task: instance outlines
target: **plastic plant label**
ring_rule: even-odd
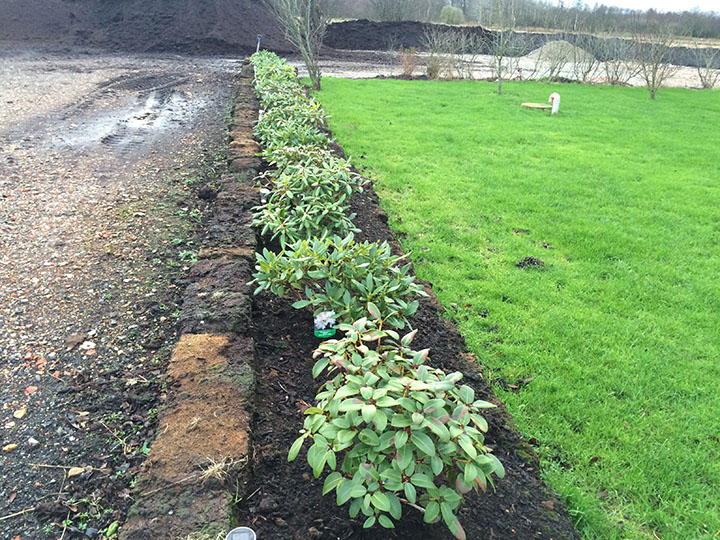
[[[254,531],[246,527],[241,527],[234,529],[227,535],[226,540],[256,540],[256,535]]]
[[[314,335],[319,338],[326,338],[333,337],[337,330],[333,328],[336,322],[335,315],[337,314],[333,311],[325,311],[327,312],[322,312],[317,315],[314,320]]]

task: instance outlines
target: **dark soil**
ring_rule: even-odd
[[[0,41],[40,43],[97,48],[113,51],[156,52],[179,52],[197,54],[247,54],[255,51],[257,34],[263,34],[263,45],[279,52],[287,52],[291,50],[275,20],[259,0],[194,0],[183,2],[175,0],[0,0]]]
[[[420,51],[428,51],[425,37],[427,30],[437,25],[415,21],[393,22],[384,22],[364,20],[354,20],[335,23],[329,26],[324,45],[336,49],[378,51],[387,51],[413,47]],[[524,55],[541,46],[548,41],[557,40],[575,41],[575,35],[560,32],[550,33],[526,32],[516,32],[513,37],[514,42],[512,47]],[[485,42],[483,54],[490,54],[489,45],[497,32],[477,26],[452,27],[443,25],[442,28],[451,32],[470,32]],[[672,56],[674,64],[695,67],[698,60],[694,51],[686,47],[672,47],[668,54]],[[604,39],[591,36],[584,36],[585,39]],[[592,50],[600,50],[603,48],[595,46]],[[607,50],[618,50],[614,46]],[[610,58],[599,58],[603,60]]]
[[[286,41],[282,30],[260,0],[112,0],[0,0],[0,42],[43,44],[55,47],[78,47],[119,52],[171,52],[189,54],[247,55],[255,51],[258,34],[262,35],[262,46],[282,54],[294,52],[292,46]],[[327,55],[333,56],[333,49],[387,51],[409,46],[425,51],[425,31],[431,24],[411,21],[399,22],[383,22],[356,20],[330,24],[325,41]],[[557,33],[528,33],[515,34],[519,49],[525,54],[542,45],[547,39],[566,39],[572,41],[572,37]],[[697,61],[692,49],[677,47],[672,50],[675,64],[695,66]],[[493,31],[477,27],[461,27],[485,40],[493,37]],[[456,28],[443,26],[451,31],[461,31]]]
[[[545,263],[541,260],[532,256],[528,256],[519,261],[515,266],[520,269],[533,268],[545,268]]]
[[[338,508],[332,495],[325,497],[321,495],[324,478],[314,479],[305,460],[305,451],[292,463],[287,463],[287,450],[296,438],[304,420],[301,410],[313,401],[318,384],[311,375],[313,349],[321,342],[312,335],[312,313],[293,309],[290,301],[264,293],[255,298],[254,336],[258,360],[256,371],[258,381],[253,432],[254,456],[254,477],[247,489],[248,497],[238,505],[240,523],[251,525],[264,540],[296,538],[343,539],[347,538],[366,539],[389,538],[448,539],[453,537],[442,524],[430,526],[423,523],[420,514],[411,509],[404,509],[404,518],[393,531],[376,528],[363,530],[361,521],[348,518],[347,506]],[[469,494],[458,516],[470,539],[573,539],[578,537],[569,520],[565,506],[538,478],[538,457],[513,426],[512,419],[487,385],[482,375],[482,368],[466,350],[464,340],[453,326],[440,316],[441,307],[432,293],[422,304],[411,325],[421,330],[414,344],[419,348],[431,347],[432,365],[450,372],[459,370],[465,373],[465,383],[471,385],[482,398],[499,405],[487,415],[490,427],[486,440],[506,467],[507,477],[496,482],[496,490],[487,494]],[[354,197],[353,210],[359,212],[356,222],[365,232],[358,234],[358,239],[389,240],[396,250],[400,248],[374,193],[370,191]]]

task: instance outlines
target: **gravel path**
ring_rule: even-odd
[[[140,56],[93,56],[82,54],[53,54],[31,49],[0,49],[0,383],[1,419],[0,538],[31,539],[73,537],[98,538],[122,520],[131,501],[129,488],[154,436],[156,411],[164,399],[163,369],[175,339],[178,308],[187,263],[194,258],[193,237],[202,219],[205,202],[196,196],[197,188],[213,182],[213,164],[223,161],[225,120],[239,63],[233,60]]]

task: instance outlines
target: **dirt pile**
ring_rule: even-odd
[[[257,34],[263,34],[263,45],[278,52],[290,52],[291,48],[284,38],[282,31],[260,0],[13,0],[0,0],[0,41],[87,47],[118,51],[157,52],[176,52],[200,54],[245,54],[255,50]]]
[[[550,59],[567,61],[571,61],[575,59],[582,61],[587,61],[593,56],[586,51],[564,40],[555,40],[546,43],[525,56],[524,58],[532,60]]]

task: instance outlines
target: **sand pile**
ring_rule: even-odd
[[[592,55],[586,51],[564,40],[555,40],[548,42],[523,57],[526,59],[536,61],[540,60],[555,59],[561,59],[567,61],[584,61],[592,58]]]

